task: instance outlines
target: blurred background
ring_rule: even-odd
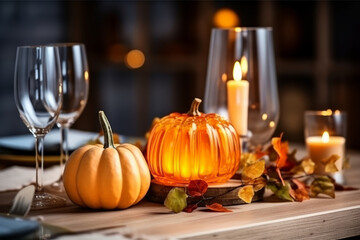
[[[86,47],[90,73],[90,93],[87,105],[83,113],[72,128],[98,132],[100,128],[97,115],[100,109],[105,111],[112,125],[113,131],[121,134],[135,136],[144,136],[154,117],[161,117],[173,112],[187,112],[194,97],[204,98],[204,93],[211,28],[243,26],[250,27],[262,27],[269,26],[273,28],[280,104],[280,119],[276,134],[284,132],[284,139],[300,143],[304,143],[303,124],[303,114],[305,110],[341,109],[348,112],[348,133],[347,147],[360,150],[360,142],[357,138],[360,133],[360,16],[360,2],[350,1],[169,1],[100,1],[0,1],[0,136],[23,134],[30,134],[20,119],[13,99],[13,81],[16,47],[20,45],[45,44],[59,42],[83,42]]]

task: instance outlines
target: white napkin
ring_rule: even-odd
[[[15,190],[21,189],[23,187],[31,183],[35,182],[36,177],[36,173],[35,168],[31,167],[15,166],[11,166],[11,167],[4,169],[0,171],[0,191]],[[61,171],[60,166],[57,165],[52,167],[44,169],[43,181],[43,185],[47,185],[52,183],[59,179]]]

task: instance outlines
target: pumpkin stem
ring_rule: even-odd
[[[108,148],[111,147],[115,148],[114,144],[113,135],[112,131],[111,126],[104,112],[103,111],[99,111],[99,119],[101,127],[104,133],[104,148]]]
[[[201,116],[201,112],[199,110],[199,106],[202,101],[201,99],[197,98],[195,98],[192,103],[190,109],[187,114],[190,116]]]

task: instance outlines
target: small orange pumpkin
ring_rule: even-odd
[[[135,146],[131,144],[114,144],[113,136],[111,127],[103,111],[99,111],[99,116],[100,121],[104,134],[104,145],[99,144],[93,145],[86,145],[78,149],[71,154],[64,170],[63,177],[63,181],[66,192],[71,201],[78,205],[95,209],[122,209],[127,208],[139,202],[146,194],[149,188],[151,179],[149,170],[145,159],[140,150]]]
[[[147,146],[147,159],[150,171],[155,179],[159,182],[166,185],[187,184],[192,180],[201,179],[210,182],[225,182],[234,175],[239,166],[241,155],[240,140],[233,126],[226,120],[219,115],[214,113],[208,114],[201,113],[198,109],[202,99],[195,98],[189,112],[185,114],[173,113],[160,119],[151,131]]]

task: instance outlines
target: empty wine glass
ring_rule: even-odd
[[[212,29],[208,63],[204,104],[204,111],[208,113],[213,112],[218,113],[229,120],[228,110],[229,106],[228,93],[228,82],[235,78],[233,72],[237,61],[241,66],[240,78],[248,81],[248,99],[242,103],[247,105],[247,117],[245,116],[248,131],[242,136],[242,142],[248,141],[248,148],[267,143],[270,139],[276,128],[279,118],[279,105],[277,89],[275,62],[271,28],[231,28],[225,29],[216,28]],[[237,124],[232,122],[234,126]]]
[[[66,203],[65,199],[45,192],[43,188],[43,170],[44,162],[43,158],[44,144],[44,137],[55,124],[61,109],[62,99],[62,80],[60,68],[58,48],[49,46],[23,46],[17,48],[14,79],[14,95],[17,108],[21,118],[35,138],[36,172],[36,189],[32,205],[32,209],[39,209],[51,207],[62,206]]]
[[[52,45],[58,47],[60,57],[61,73],[63,81],[63,101],[60,113],[57,121],[57,125],[60,129],[61,133],[60,152],[60,160],[61,174],[59,180],[51,185],[51,190],[64,191],[62,183],[62,172],[64,164],[68,160],[69,152],[68,135],[69,129],[81,114],[87,102],[89,87],[89,76],[87,58],[84,44],[79,43],[60,43]]]

